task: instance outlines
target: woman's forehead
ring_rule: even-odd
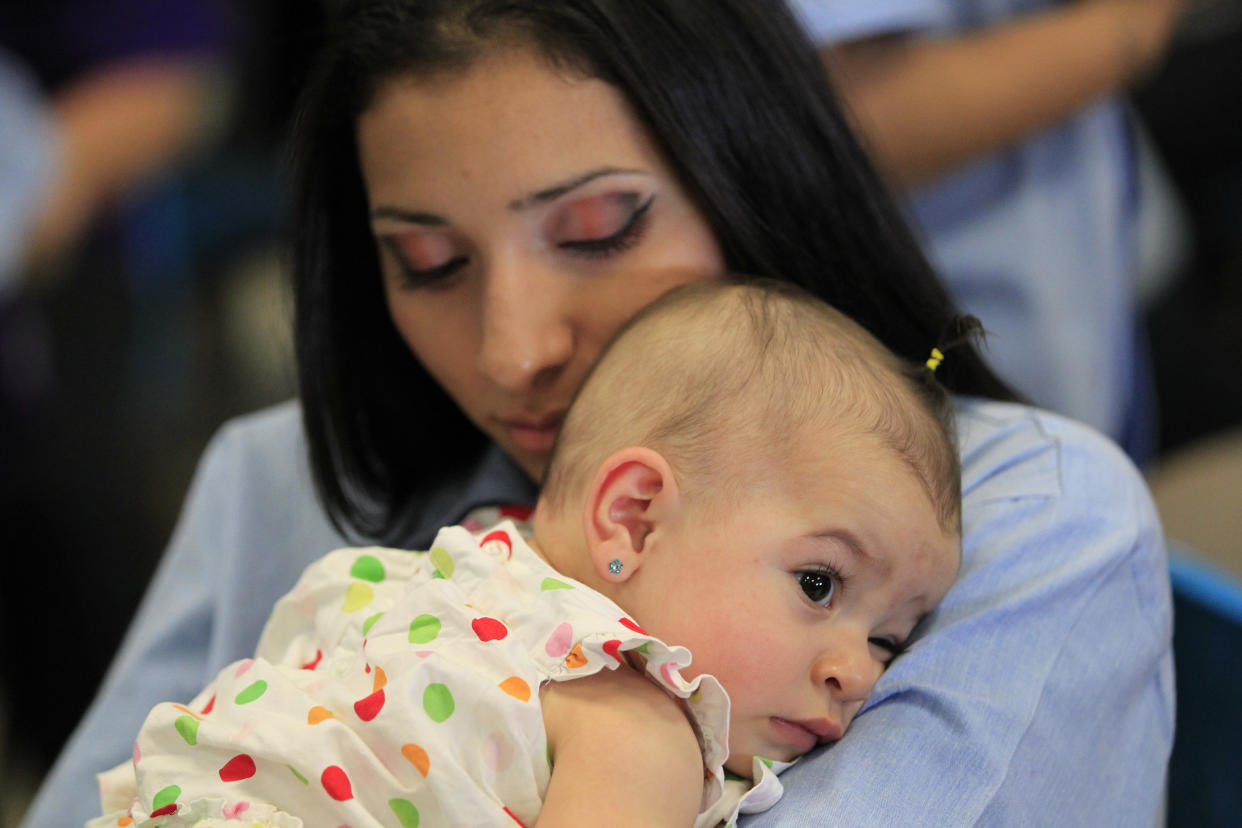
[[[359,150],[368,186],[400,187],[413,177],[424,184],[439,179],[477,185],[479,177],[514,187],[507,197],[516,198],[585,171],[606,167],[663,173],[664,161],[620,92],[608,83],[590,78],[577,78],[551,68],[546,62],[529,53],[509,51],[488,55],[463,72],[429,79],[401,75],[381,86],[371,106],[360,117],[358,127]]]

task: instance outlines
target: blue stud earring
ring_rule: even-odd
[[[624,566],[619,559],[614,559],[608,563],[609,572],[613,574],[619,574]]]

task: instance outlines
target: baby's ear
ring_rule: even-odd
[[[661,521],[668,519],[679,506],[679,491],[671,467],[662,455],[648,448],[630,447],[615,452],[602,463],[593,481],[583,516],[585,533],[595,573],[609,582],[618,583],[626,581],[640,568],[651,548],[652,534]]]

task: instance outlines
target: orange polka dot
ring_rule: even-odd
[[[529,701],[531,694],[531,690],[527,682],[517,676],[512,676],[502,681],[499,685],[500,689],[509,695],[523,702]]]
[[[126,816],[118,819],[116,824],[123,827],[132,825],[133,821],[131,817]]]
[[[191,716],[196,719],[202,720],[202,717],[189,709],[179,704],[173,704],[172,706],[176,709],[185,713]]]
[[[373,693],[376,692],[385,687],[387,682],[386,675],[382,668],[377,666],[374,670]]]
[[[584,654],[580,643],[576,643],[565,659],[565,665],[571,669],[583,667],[589,662]]]
[[[402,746],[401,751],[403,755],[420,773],[424,778],[428,775],[430,763],[428,753],[420,746],[413,743],[408,743]]]
[[[334,713],[321,706],[316,706],[311,708],[308,713],[307,722],[310,725],[315,725],[329,718],[334,718]]]

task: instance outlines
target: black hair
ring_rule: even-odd
[[[460,72],[497,44],[528,46],[558,67],[612,83],[626,98],[709,223],[730,270],[793,282],[851,316],[899,356],[921,363],[957,314],[952,301],[929,265],[906,222],[855,140],[814,49],[782,0],[351,0],[329,24],[327,43],[303,94],[293,132],[293,266],[298,370],[305,428],[316,487],[330,517],[339,528],[385,542],[398,542],[426,496],[488,442],[416,360],[388,318],[357,156],[355,125],[382,85],[395,77]],[[938,370],[937,377],[952,392],[1006,399],[1014,395],[968,343]]]

